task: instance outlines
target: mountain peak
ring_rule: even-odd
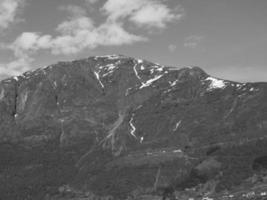
[[[144,60],[120,55],[106,55],[68,62],[63,62],[23,74],[0,82],[0,160],[1,172],[0,181],[5,182],[1,187],[1,194],[6,194],[3,199],[45,199],[35,194],[44,194],[52,189],[51,195],[54,195],[53,191],[64,191],[60,195],[64,198],[65,191],[72,192],[79,197],[88,197],[84,193],[92,192],[96,195],[113,195],[115,199],[124,199],[139,188],[149,191],[154,187],[155,192],[159,193],[160,188],[167,187],[177,190],[181,190],[189,187],[197,190],[199,185],[215,183],[216,191],[225,190],[253,174],[253,163],[255,158],[266,160],[258,156],[263,148],[267,151],[265,134],[267,130],[267,109],[266,84],[242,84],[224,80],[209,76],[201,68],[193,66],[181,68],[164,66]],[[239,155],[231,159],[237,151]],[[155,175],[159,177],[155,185]],[[241,160],[249,156],[248,161]],[[77,192],[72,186],[81,190]],[[235,179],[231,182],[233,174]]]

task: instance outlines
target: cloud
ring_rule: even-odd
[[[31,69],[31,63],[35,60],[31,57],[37,50],[42,49],[46,49],[50,48],[50,46],[51,36],[47,35],[42,35],[42,36],[38,33],[28,32],[26,32],[22,34],[11,44],[3,46],[3,43],[1,47],[2,48],[9,49],[13,51],[14,53],[15,59],[12,61],[8,63],[0,63],[0,77],[14,76],[18,75],[26,71]]]
[[[166,27],[167,23],[175,21],[181,19],[183,16],[183,12],[176,13],[172,12],[172,10],[165,5],[158,3],[152,3],[154,4],[150,4],[146,5],[139,10],[134,13],[130,18],[130,20],[139,26],[149,27],[164,28]]]
[[[91,31],[95,28],[94,26],[94,22],[89,18],[85,16],[79,16],[81,17],[74,18],[63,22],[57,26],[56,30],[59,32],[63,35],[72,35],[76,34],[81,31],[84,30]]]
[[[177,46],[173,44],[171,44],[168,46],[168,50],[171,52],[174,52],[177,48]]]
[[[184,47],[193,49],[197,48],[197,47],[204,38],[203,36],[196,35],[193,35],[186,37],[184,41]]]
[[[68,6],[60,7],[60,11],[61,10],[69,11],[70,15],[67,20],[62,22],[57,26],[55,30],[59,33],[57,36],[47,35],[42,35],[41,33],[31,32],[24,32],[8,47],[15,52],[15,56],[19,57],[23,54],[32,54],[39,50],[49,50],[52,54],[57,55],[61,54],[66,55],[75,54],[80,52],[86,49],[93,49],[99,46],[117,46],[126,44],[130,44],[141,41],[145,41],[148,39],[145,37],[136,35],[125,30],[122,22],[110,20],[110,17],[103,23],[96,27],[94,20],[92,18],[88,17],[85,10],[77,6],[70,5]]]
[[[103,6],[102,10],[108,17],[111,21],[128,20],[133,23],[139,27],[145,27],[152,28],[150,27],[161,28],[166,28],[167,23],[176,21],[182,18],[184,14],[183,9],[178,6],[174,9],[169,8],[163,1],[153,0],[133,0],[129,1],[113,0],[108,0]]]
[[[33,59],[27,56],[23,58],[21,58],[15,59],[15,60],[9,63],[0,63],[0,79],[5,78],[9,76],[16,76],[22,73],[31,69],[31,67],[30,65],[33,60]]]
[[[46,34],[38,32],[23,32],[10,44],[4,45],[4,49],[8,49],[14,52],[15,59],[12,62],[4,64],[0,64],[0,74],[6,74],[15,75],[29,68],[29,67],[34,60],[33,57],[39,50],[45,50],[54,55],[67,55],[76,54],[87,49],[93,49],[102,46],[112,46],[127,45],[139,42],[143,42],[148,40],[148,36],[140,35],[130,32],[126,28],[129,23],[131,23],[137,28],[143,28],[148,29],[153,28],[162,29],[166,28],[167,24],[179,20],[183,15],[180,9],[173,9],[168,7],[163,0],[133,0],[129,1],[123,0],[107,0],[100,9],[100,13],[105,20],[101,23],[97,24],[94,19],[88,16],[88,11],[84,8],[74,5],[60,6],[59,10],[68,12],[68,18],[56,26],[56,35]],[[15,10],[19,7],[19,3],[23,0],[13,0],[16,3],[13,10],[11,19],[8,23],[15,19]],[[97,0],[86,0],[86,2],[92,4],[97,2]],[[3,0],[6,2],[12,2],[12,0]]]
[[[85,0],[86,3],[90,4],[94,4],[100,0]]]
[[[31,32],[24,32],[11,44],[7,47],[14,51],[15,56],[18,57],[23,57],[23,54],[27,53],[28,54],[35,52],[36,50],[43,49],[47,49],[51,47],[51,36],[49,35],[40,35],[39,33]]]
[[[93,21],[89,18],[84,16],[76,18],[75,17],[58,25],[56,29],[60,34],[54,38],[50,35],[43,35],[37,32],[24,32],[11,44],[4,46],[4,48],[12,50],[15,56],[15,60],[6,64],[0,64],[0,74],[5,74],[16,75],[29,68],[29,67],[34,60],[32,57],[38,50],[48,50],[55,55],[69,55],[78,53],[85,49],[93,49],[99,46],[118,46],[124,44],[130,44],[139,41],[145,41],[146,38],[129,33],[118,23],[105,23],[97,27],[94,26]]]
[[[135,35],[128,32],[118,23],[105,23],[97,27],[93,26],[90,22],[90,19],[84,18],[81,22],[81,18],[68,22],[64,22],[58,26],[57,30],[61,31],[61,35],[54,38],[50,41],[50,49],[52,53],[56,55],[58,54],[62,54],[66,55],[79,53],[85,49],[93,49],[99,46],[117,46],[125,44],[131,44],[135,42],[141,41],[145,41],[147,39],[144,37]],[[76,28],[70,28],[74,26]],[[84,26],[81,25],[84,24]]]
[[[133,0],[129,1],[113,0],[107,0],[107,1],[103,6],[101,10],[108,16],[109,20],[113,21],[117,21],[123,19],[130,16],[135,12],[146,4],[147,0]]]
[[[18,12],[19,8],[23,7],[24,3],[24,1],[22,0],[1,0],[0,3],[0,30],[2,30],[7,29],[10,25],[16,21],[16,19]]]

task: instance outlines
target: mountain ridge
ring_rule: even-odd
[[[62,62],[15,77],[0,81],[0,139],[1,173],[3,177],[0,181],[6,182],[5,186],[0,187],[0,192],[5,199],[21,199],[27,196],[31,199],[42,199],[47,195],[52,199],[59,199],[67,193],[73,195],[84,195],[88,193],[100,196],[112,196],[116,199],[123,199],[137,191],[141,194],[173,195],[174,191],[184,192],[188,189],[203,190],[214,196],[225,190],[229,191],[238,186],[254,174],[259,175],[258,165],[264,168],[263,160],[267,154],[265,133],[267,129],[267,83],[240,83],[212,77],[198,67],[187,67],[176,70],[147,61],[119,55],[93,57],[69,62]],[[197,196],[191,191],[192,198]],[[166,188],[162,192],[160,188]]]

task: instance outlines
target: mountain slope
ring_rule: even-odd
[[[123,199],[134,193],[161,195],[173,195],[173,191],[184,191],[189,188],[201,187],[204,192],[214,195],[226,190],[231,191],[253,175],[261,177],[266,168],[267,156],[266,138],[267,122],[267,83],[239,83],[218,79],[210,76],[198,67],[188,67],[177,70],[173,67],[166,67],[143,60],[117,55],[96,57],[70,62],[63,62],[1,81],[0,86],[0,152],[1,160],[0,193],[3,199],[36,199],[53,198],[58,199],[67,194],[71,196],[90,194],[101,196],[110,196]]]

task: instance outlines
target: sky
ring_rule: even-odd
[[[255,82],[262,81],[267,82],[267,0],[0,0],[0,79],[21,74],[21,73],[61,61],[68,61],[98,55],[121,54],[128,56],[144,59],[164,65],[180,68],[186,66],[199,66],[212,76],[240,82]]]

